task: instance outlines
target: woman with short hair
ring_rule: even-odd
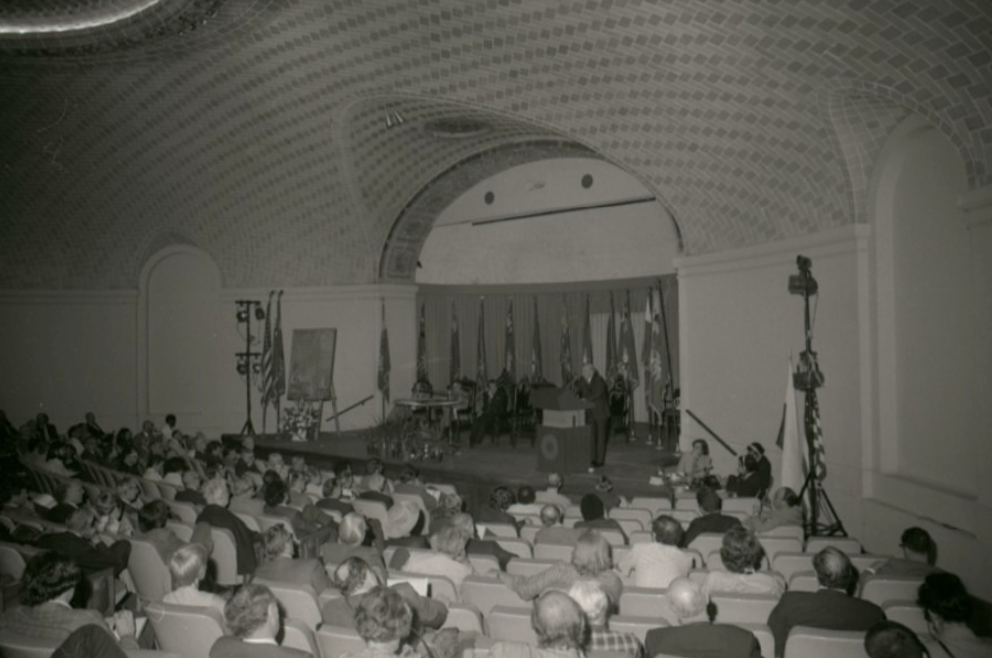
[[[367,645],[362,651],[343,654],[341,658],[390,658],[396,656],[404,658],[415,658],[417,654],[408,642],[410,638],[413,621],[413,614],[408,604],[398,593],[386,587],[376,586],[361,601],[355,611],[355,624],[358,632]]]
[[[777,573],[760,572],[765,553],[755,534],[740,525],[727,531],[723,536],[720,554],[725,570],[710,570],[703,585],[703,592],[707,597],[714,593],[732,593],[765,594],[778,597],[785,591],[785,580]]]
[[[210,658],[311,658],[311,654],[297,649],[280,646],[277,640],[281,627],[281,619],[277,600],[270,590],[263,585],[249,584],[237,588],[225,607],[225,622],[233,635],[218,638],[210,650]]]

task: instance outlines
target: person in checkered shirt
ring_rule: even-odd
[[[584,578],[575,582],[569,590],[569,596],[579,604],[588,619],[590,630],[589,651],[598,651],[622,652],[633,658],[643,658],[644,648],[641,642],[634,634],[609,630],[608,625],[608,618],[610,611],[609,599],[601,584],[595,579]]]

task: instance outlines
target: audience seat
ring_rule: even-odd
[[[358,653],[364,651],[367,646],[354,628],[350,628],[327,625],[322,625],[315,634],[315,638],[321,658],[336,658],[346,653]]]
[[[316,630],[322,620],[317,594],[311,585],[305,584],[298,584],[280,583],[257,577],[253,582],[268,586],[272,593],[281,603],[287,616],[298,620],[307,626],[311,631]]]
[[[632,497],[630,504],[630,508],[643,509],[648,510],[653,518],[672,510],[672,503],[669,498],[655,497]]]
[[[210,557],[216,563],[217,583],[223,585],[235,585],[241,583],[237,573],[237,556],[235,540],[233,534],[225,528],[211,527],[211,536],[213,543],[213,550]]]
[[[486,616],[489,631],[488,636],[495,641],[504,641],[521,642],[537,647],[538,639],[531,623],[531,607],[507,606],[500,605],[493,608]]]
[[[222,619],[218,611],[208,608],[170,604],[159,602],[147,604],[145,611],[154,630],[159,646],[163,649],[174,652],[186,658],[208,658],[210,650],[216,640],[225,634]]]
[[[516,607],[527,605],[519,596],[498,578],[478,576],[469,576],[463,582],[461,588],[462,602],[476,607],[484,616],[488,617],[488,613],[495,607],[501,605]]]
[[[816,592],[820,586],[816,574],[814,570],[795,572],[789,579],[787,589],[791,591]]]
[[[478,636],[485,636],[483,616],[475,607],[463,604],[452,604],[448,606],[448,613],[443,627],[448,628],[457,628],[460,632],[474,633]]]
[[[751,516],[760,505],[760,500],[753,497],[744,497],[742,498],[727,498],[722,501],[722,511],[727,514],[742,512],[747,516]]]
[[[628,537],[635,532],[640,532],[644,530],[644,527],[640,521],[632,519],[617,519],[617,523],[620,525],[624,532]]]
[[[697,510],[675,509],[668,512],[666,514],[679,522],[685,529],[692,521],[700,516],[699,512]]]
[[[532,546],[536,541],[536,536],[542,527],[539,523],[534,525],[525,525],[519,529],[520,538],[530,542]]]
[[[195,525],[198,514],[198,511],[193,504],[175,501],[165,501],[174,515],[181,521],[191,526]]]
[[[630,545],[641,543],[650,543],[654,542],[654,537],[651,531],[647,530],[642,530],[628,533],[628,537]]]
[[[163,499],[163,497],[158,487],[156,482],[142,478],[136,478],[143,495],[149,500]]]
[[[496,540],[500,547],[509,552],[513,553],[521,558],[528,559],[533,556],[533,548],[530,542],[526,540],[518,538],[506,538],[502,537]]]
[[[793,538],[801,544],[804,540],[805,536],[804,530],[801,525],[786,524],[761,532],[757,534],[759,540],[765,537],[786,537]]]
[[[49,658],[62,642],[49,639],[5,631],[1,631],[0,636],[0,655],[4,658]],[[168,651],[160,651],[140,649],[124,651],[129,658],[188,658],[184,655]]]
[[[158,482],[156,484],[160,492],[163,499],[168,500],[175,500],[178,490],[174,485],[164,482]]]
[[[171,591],[171,575],[167,566],[155,546],[149,542],[140,539],[130,538],[131,549],[128,564],[128,570],[133,580],[139,596],[145,601],[160,601],[164,595]]]
[[[609,619],[609,629],[614,631],[631,633],[637,636],[643,644],[647,632],[652,629],[660,627],[668,626],[668,622],[657,617],[634,615],[618,615],[614,616]]]
[[[357,513],[358,512],[367,518],[373,518],[378,520],[382,524],[384,528],[389,526],[388,512],[386,506],[383,502],[376,500],[367,500],[358,498],[350,502]]]
[[[759,623],[750,623],[743,622],[733,624],[750,631],[758,640],[763,658],[774,658],[775,654],[775,648],[774,637],[771,630],[765,622]]]
[[[452,495],[458,495],[457,488],[453,485],[445,483],[427,483],[424,487],[433,488],[443,493],[446,493]]]
[[[783,575],[788,582],[794,574],[801,572],[809,571],[813,569],[812,558],[812,554],[801,552],[781,552],[777,554],[772,562],[772,568]]]
[[[314,631],[306,624],[300,620],[290,617],[283,618],[283,637],[281,646],[300,650],[309,653],[315,658],[320,658],[320,653],[316,641]]]
[[[191,541],[193,532],[193,527],[182,522],[170,520],[166,522],[166,527],[171,530],[179,539],[187,543]]]
[[[762,624],[766,623],[772,611],[779,602],[779,597],[763,594],[724,593],[712,593],[711,600],[717,607],[717,621],[721,623],[758,623]]]
[[[859,571],[863,571],[872,567],[876,564],[887,560],[892,556],[884,555],[863,553],[859,555],[848,555],[848,556],[852,563]]]
[[[696,550],[704,556],[708,556],[713,551],[719,551],[722,545],[723,534],[717,533],[713,533],[705,532],[700,534],[691,541],[688,547]],[[707,568],[709,566],[707,561]]]
[[[488,533],[483,532],[483,528],[494,536],[502,538],[518,538],[518,530],[515,525],[507,523],[478,523],[479,533],[481,537]]]
[[[692,569],[705,569],[705,560],[702,554],[697,550],[693,548],[683,548],[682,552],[687,555],[692,559]]]
[[[758,539],[765,551],[766,555],[772,563],[776,555],[784,552],[795,553],[803,551],[802,542],[792,537],[772,537],[759,534]]]
[[[613,529],[596,529],[607,541],[611,546],[616,547],[626,546],[626,539],[623,532]]]
[[[663,616],[668,609],[665,595],[666,589],[652,588],[629,587],[624,589],[619,600],[619,613],[626,615],[649,616]]]
[[[676,497],[674,508],[676,510],[689,511],[693,511],[700,515],[701,511],[698,502],[695,497],[695,495],[683,497]]]
[[[430,598],[436,599],[448,603],[456,602],[460,600],[459,592],[452,580],[446,576],[422,574],[392,570],[389,574],[390,583],[405,579],[417,580],[426,578],[429,584],[430,589],[429,594]]]
[[[471,555],[466,556],[470,564],[478,575],[496,574],[501,570],[498,559],[492,555],[481,554]]]
[[[514,575],[530,576],[542,572],[557,563],[557,560],[525,559],[514,558],[507,564],[506,573]]]
[[[255,532],[262,532],[258,522],[254,516],[240,512],[234,512],[235,516],[242,520],[247,528]]]
[[[573,550],[573,546],[569,545],[547,544],[537,543],[534,547],[534,558],[539,559],[570,562]]]
[[[644,530],[650,528],[653,519],[651,510],[633,507],[625,508],[618,508],[620,507],[609,510],[608,518],[620,521],[629,520],[638,522],[641,526],[640,530]]]
[[[917,577],[904,577],[871,575],[866,578],[861,586],[860,598],[870,601],[880,606],[888,601],[901,600],[915,600],[919,587],[923,583],[923,578]]]
[[[903,624],[918,634],[925,634],[929,632],[929,625],[925,617],[924,611],[915,600],[890,600],[883,603],[881,607],[885,613],[887,619],[898,622]]]
[[[26,566],[26,560],[21,549],[18,545],[6,543],[0,543],[0,573],[10,575],[14,581],[20,581]]]
[[[829,546],[833,546],[848,555],[857,555],[862,553],[862,547],[860,541],[855,538],[847,537],[811,537],[806,541],[805,552],[814,554]]]
[[[864,639],[865,631],[844,631],[820,629],[802,626],[796,626],[790,632],[785,647],[784,658],[865,658]]]

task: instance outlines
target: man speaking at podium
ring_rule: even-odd
[[[608,400],[608,388],[606,382],[591,363],[584,363],[582,367],[582,377],[576,382],[575,389],[577,396],[595,405],[586,411],[586,423],[591,427],[592,435],[592,445],[591,466],[588,472],[594,472],[596,468],[602,467],[605,462],[609,428],[610,414]]]

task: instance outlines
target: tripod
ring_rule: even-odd
[[[804,303],[805,350],[800,361],[799,371],[793,375],[795,387],[804,391],[804,425],[808,454],[808,472],[798,496],[801,501],[808,491],[809,497],[809,513],[804,528],[805,536],[847,536],[846,531],[822,483],[825,475],[817,450],[815,437],[819,434],[819,410],[816,389],[823,385],[824,379],[816,359],[816,354],[812,349],[812,333],[809,298],[818,293],[818,285],[811,273],[811,259],[799,255],[796,260],[801,274],[789,277],[789,293],[802,295]],[[825,522],[821,523],[821,516],[825,517]]]

